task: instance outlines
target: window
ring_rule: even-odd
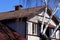
[[[37,23],[33,23],[32,28],[32,33],[33,35],[37,35],[37,30],[38,24]]]
[[[51,39],[51,40],[55,39],[53,40],[60,40],[60,30],[57,30],[54,34],[54,35]],[[54,31],[54,29],[50,29],[50,34],[49,32],[50,36]]]
[[[32,34],[35,35],[40,35],[41,25],[41,23],[33,23],[32,28]]]

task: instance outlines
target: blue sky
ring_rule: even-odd
[[[30,0],[26,1],[27,0],[0,0],[0,12],[5,12],[14,10],[14,6],[17,5],[22,4],[23,6],[23,8],[30,7],[39,6],[43,6],[45,4],[41,2],[41,0],[40,1],[38,0],[39,1],[33,0],[28,1]],[[52,1],[49,5],[52,10],[54,9],[54,1]],[[60,11],[60,10],[59,10],[56,15],[58,15],[56,16],[60,18],[60,12],[59,14]],[[37,1],[37,6],[36,4]]]
[[[19,0],[0,0],[0,12],[4,12],[12,10],[14,10],[14,6],[18,4],[19,4]]]

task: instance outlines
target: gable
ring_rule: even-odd
[[[32,14],[28,16],[28,17],[31,21],[34,17],[37,18],[34,16],[38,16],[37,15],[42,17],[43,16],[43,12],[45,8],[44,6],[43,8],[37,11],[37,13],[30,13]],[[47,13],[45,14],[46,16],[46,18],[49,18],[50,15],[51,17],[52,11],[48,6]],[[52,18],[53,24],[54,22],[57,26],[59,23],[59,22],[55,14]],[[40,18],[41,20],[43,19],[41,18]],[[47,20],[49,19],[45,19]],[[41,11],[40,12],[40,10],[41,10]],[[31,18],[32,18],[32,19],[31,19]]]
[[[41,12],[40,14],[37,15],[43,16],[44,12],[45,11]],[[45,16],[48,18],[49,18],[49,16],[46,12]]]
[[[42,22],[43,18],[43,16],[44,12],[42,10],[42,12],[37,15],[36,15],[28,20],[29,21],[33,22],[38,23],[38,21]],[[46,17],[44,21],[46,23],[47,23],[49,19],[49,15],[46,13],[45,15]],[[50,24],[54,26],[56,26],[56,25],[52,19],[51,18]]]

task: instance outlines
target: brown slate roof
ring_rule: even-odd
[[[22,9],[15,11],[12,12],[8,12],[0,13],[0,20],[11,19],[17,18],[26,17],[30,18],[36,16],[34,15],[40,14],[37,12],[41,12],[46,8],[44,7],[34,7],[34,8]],[[56,16],[54,15],[52,19],[57,25],[59,22]],[[52,11],[49,7],[48,8],[47,12],[49,16],[51,15]]]

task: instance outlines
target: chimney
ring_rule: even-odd
[[[15,10],[19,10],[24,6],[20,5],[16,5],[18,6],[15,6]]]

